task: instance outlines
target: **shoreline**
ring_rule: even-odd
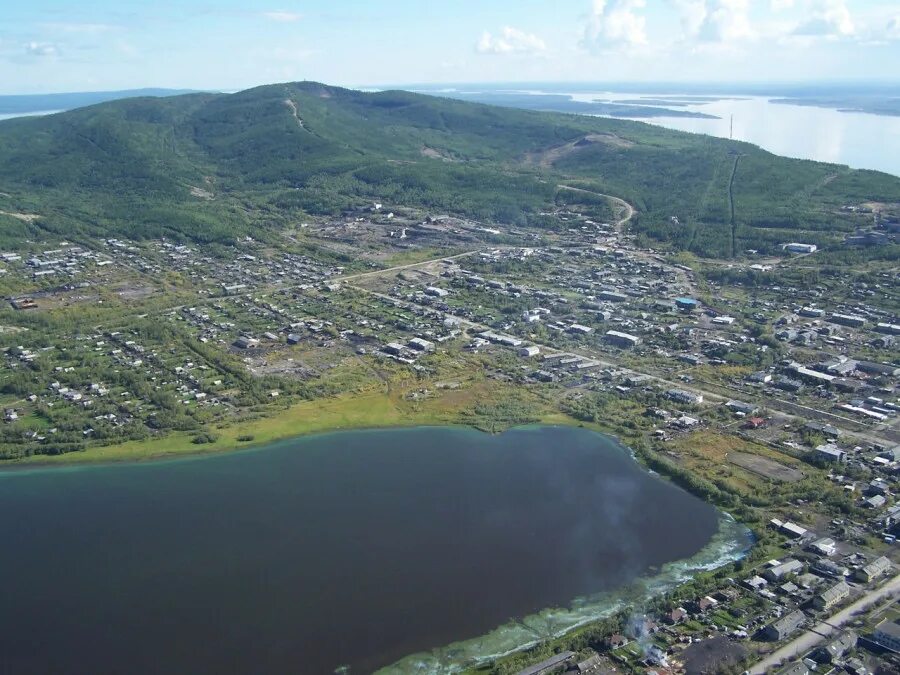
[[[416,416],[410,417],[394,407],[389,397],[368,393],[359,395],[346,395],[297,403],[271,415],[241,423],[190,432],[176,431],[160,436],[89,448],[83,451],[56,455],[37,455],[0,462],[0,472],[43,468],[147,463],[177,459],[200,458],[224,453],[257,449],[274,442],[320,433],[341,431],[449,424],[460,425],[450,419],[439,419],[437,415]],[[212,433],[218,437],[213,443],[195,444],[193,438],[201,433]],[[252,440],[242,441],[238,438],[252,436]]]
[[[514,618],[482,635],[462,640],[424,652],[413,653],[376,671],[376,675],[412,675],[423,671],[439,675],[455,675],[472,671],[485,664],[532,648],[542,643],[560,639],[593,623],[607,619],[626,608],[635,614],[641,605],[678,587],[700,574],[717,570],[746,558],[756,543],[752,531],[716,506],[720,514],[719,527],[707,544],[689,558],[668,562],[655,572],[650,570],[619,589],[575,598],[565,607],[549,607],[524,617]],[[556,626],[551,633],[535,637],[536,633],[549,624]],[[650,470],[636,459],[646,471]]]
[[[83,451],[54,455],[40,455],[0,461],[0,474],[27,470],[149,463],[179,459],[200,458],[226,453],[258,449],[275,442],[317,434],[397,428],[439,426],[465,427],[488,433],[471,424],[464,416],[465,410],[448,407],[443,409],[418,411],[408,411],[386,393],[364,392],[295,403],[273,414],[248,421],[202,430],[170,432],[166,435],[89,448]],[[583,427],[616,437],[616,432],[597,425],[589,425],[558,411],[548,411],[532,423],[537,424]],[[205,432],[217,436],[215,442],[199,444],[193,442],[194,437]],[[252,440],[238,440],[251,435]]]
[[[619,589],[573,598],[565,605],[545,608],[531,615],[515,617],[481,635],[467,638],[424,652],[410,654],[375,671],[382,675],[403,675],[420,671],[423,665],[439,675],[456,675],[484,663],[516,654],[544,642],[561,639],[584,627],[612,616],[629,607],[633,609],[678,587],[701,573],[715,571],[749,556],[756,544],[753,531],[718,505],[682,485],[669,474],[655,470],[616,430],[604,429],[601,424],[583,422],[560,412],[547,412],[540,420],[510,427],[497,433],[532,427],[576,427],[606,437],[645,471],[677,487],[715,509],[719,515],[719,526],[708,542],[690,557],[671,561],[657,570],[649,569]],[[0,480],[32,472],[58,471],[67,472],[132,464],[149,466],[166,463],[199,460],[225,454],[261,452],[276,444],[337,433],[359,433],[398,430],[408,428],[447,427],[482,433],[491,433],[461,421],[460,416],[410,415],[394,408],[394,414],[379,418],[375,424],[366,414],[353,418],[334,417],[341,403],[357,404],[366,399],[387,401],[388,396],[358,396],[315,401],[318,408],[332,414],[318,417],[310,423],[287,429],[280,427],[266,438],[244,443],[234,442],[238,435],[247,435],[247,425],[234,425],[228,428],[229,434],[204,451],[185,440],[185,449],[154,454],[117,456],[111,459],[96,454],[71,461],[21,461],[6,467],[0,466]],[[295,416],[311,407],[312,401],[283,410],[281,415]],[[174,434],[164,439],[155,439],[155,444],[173,441]],[[253,422],[263,425],[273,418],[264,418]],[[544,631],[552,622],[554,629],[549,634]],[[287,433],[278,436],[279,429]]]

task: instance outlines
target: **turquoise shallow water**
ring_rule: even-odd
[[[605,613],[622,601],[624,588],[639,583],[643,593],[660,592],[695,569],[717,565],[742,554],[748,543],[746,532],[710,506],[642,469],[615,440],[579,428],[531,427],[493,436],[462,428],[426,428],[334,433],[281,442],[259,450],[150,464],[8,472],[0,475],[0,539],[5,544],[0,569],[7,582],[0,613],[4,642],[2,671],[20,673],[330,673],[344,663],[360,674],[389,666],[393,672],[452,672],[465,660],[508,651]]]

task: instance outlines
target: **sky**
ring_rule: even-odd
[[[94,91],[155,87],[236,90],[273,82],[311,80],[352,87],[461,82],[775,82],[900,80],[900,4],[895,0],[452,0],[254,0],[0,0],[0,94]]]

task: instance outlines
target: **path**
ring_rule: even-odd
[[[733,187],[741,154],[736,154],[733,167],[729,181],[728,190],[728,197],[730,212],[731,238],[731,257],[735,259],[737,248],[736,225]]]
[[[306,130],[303,123],[302,119],[299,115],[299,112],[296,103],[290,98],[288,98],[283,101],[290,109],[295,120],[300,128]]]

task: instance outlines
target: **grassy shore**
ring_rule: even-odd
[[[0,464],[0,468],[27,465],[59,465],[149,460],[216,453],[267,444],[275,441],[317,433],[357,429],[439,425],[472,425],[471,407],[474,401],[503,398],[506,392],[494,383],[483,380],[423,401],[410,401],[399,391],[370,390],[294,404],[267,416],[214,427],[208,430],[215,438],[213,442],[198,444],[194,442],[197,432],[176,432],[143,440],[90,448],[84,451],[59,455],[37,455]],[[575,420],[556,410],[545,408],[538,410],[536,422],[551,424],[579,424]]]
[[[416,413],[412,415],[400,408],[392,398],[382,392],[373,394],[349,395],[299,403],[268,417],[212,429],[217,439],[212,443],[194,444],[195,432],[175,432],[159,437],[88,449],[83,452],[52,456],[41,455],[10,462],[10,466],[25,464],[68,464],[97,462],[142,461],[169,457],[207,454],[264,444],[296,436],[337,430],[449,423],[453,421],[441,415]]]

